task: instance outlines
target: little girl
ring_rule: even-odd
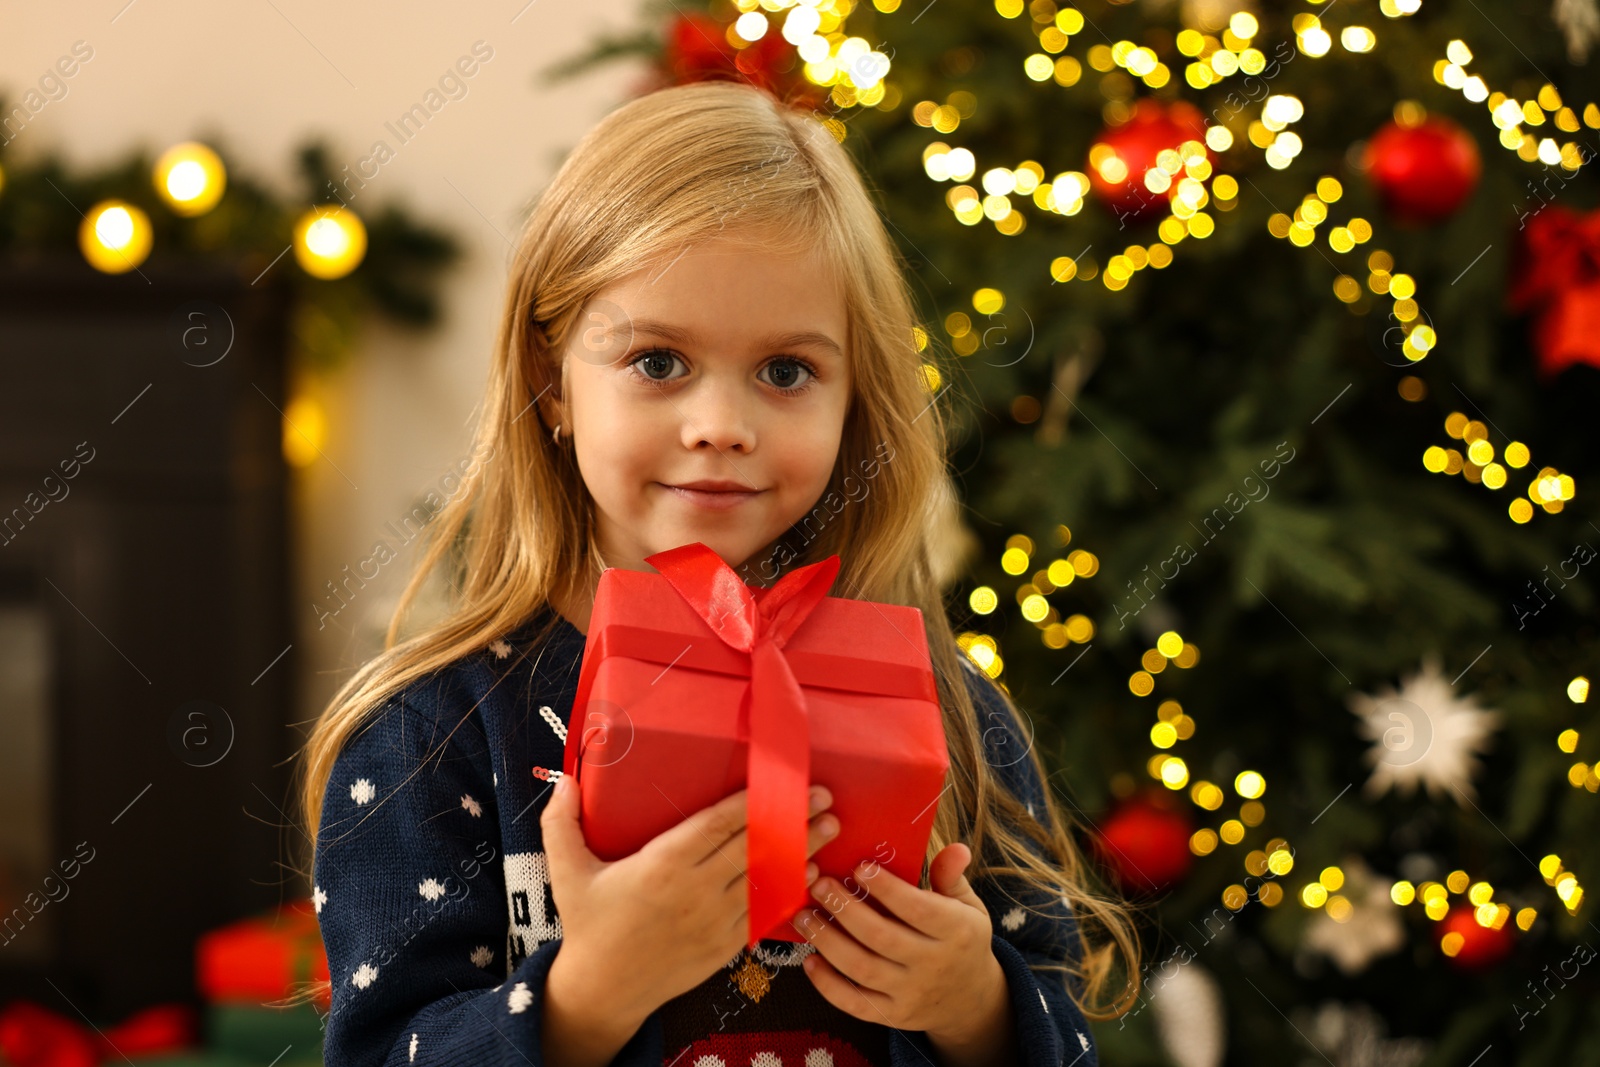
[[[1111,1018],[1137,996],[1138,956],[1125,908],[1095,894],[1037,754],[1006,694],[962,654],[947,620],[931,554],[930,521],[947,486],[945,421],[930,392],[905,269],[849,156],[823,123],[742,82],[705,82],[658,91],[619,107],[582,139],[536,205],[516,249],[472,467],[429,531],[433,540],[391,623],[385,649],[345,684],[318,721],[305,749],[302,803],[315,845],[312,887],[332,980],[324,1050],[329,1067],[420,1064],[733,1067],[1095,1065],[1087,1018]],[[608,565],[648,571],[650,554],[699,540],[756,586],[838,553],[834,595],[921,609],[940,694],[951,765],[918,886],[869,863],[844,884],[807,872],[816,905],[795,918],[798,941],[767,939],[748,950],[744,789],[700,811],[619,862],[603,863],[585,847],[575,794],[559,772],[598,574]],[[460,599],[447,618],[396,644],[402,617],[429,570],[446,565]],[[814,786],[808,849],[813,855],[839,828],[826,789]],[[1119,957],[1122,993],[1103,1005]]]

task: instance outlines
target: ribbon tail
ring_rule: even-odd
[[[748,944],[752,947],[772,928],[807,904],[805,870],[810,772],[809,714],[801,691],[779,646],[762,640],[752,652],[752,699],[747,773],[749,904]]]

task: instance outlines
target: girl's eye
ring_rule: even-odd
[[[769,383],[780,392],[789,395],[797,395],[809,389],[816,376],[815,369],[805,360],[791,356],[782,356],[774,359],[763,367],[763,371],[776,368]],[[644,351],[624,364],[645,381],[651,383],[665,383],[677,379],[669,376],[674,363],[681,360],[676,353],[661,349],[653,349]]]
[[[646,351],[628,362],[628,366],[644,376],[648,382],[664,382],[672,379],[663,376],[658,376],[657,371],[664,375],[671,370],[673,361],[679,359],[676,355],[665,350],[654,349]]]
[[[806,361],[797,358],[785,356],[775,359],[767,364],[762,370],[774,368],[787,368],[771,382],[780,391],[790,394],[795,394],[805,391],[815,379],[815,371]],[[797,378],[797,374],[805,376]]]

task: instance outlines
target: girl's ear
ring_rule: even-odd
[[[556,381],[548,383],[548,387],[534,382],[541,391],[536,400],[541,419],[547,432],[552,431],[559,425],[562,429],[562,434],[571,440],[571,425],[564,399],[566,395],[567,375],[566,362],[563,358]]]

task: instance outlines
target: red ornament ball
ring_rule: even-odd
[[[1454,214],[1475,189],[1481,172],[1481,161],[1475,140],[1455,122],[1432,114],[1417,123],[1406,125],[1392,120],[1369,139],[1364,154],[1365,167],[1389,214],[1400,222],[1412,224],[1434,224]]]
[[[1098,851],[1125,892],[1149,892],[1163,889],[1179,881],[1188,873],[1194,860],[1188,845],[1193,827],[1189,813],[1165,794],[1149,794],[1120,803],[1101,824],[1095,843]]]
[[[1145,97],[1137,102],[1130,120],[1100,132],[1091,148],[1087,173],[1092,188],[1109,208],[1123,220],[1135,220],[1167,212],[1179,175],[1167,175],[1171,184],[1160,193],[1152,192],[1145,180],[1146,173],[1157,166],[1158,155],[1167,150],[1177,150],[1186,141],[1197,141],[1205,151],[1205,123],[1200,110],[1182,100],[1167,104]]]
[[[1498,963],[1510,953],[1512,946],[1512,936],[1508,928],[1510,919],[1499,929],[1480,925],[1475,917],[1476,908],[1467,904],[1457,904],[1437,923],[1439,947],[1454,967],[1463,971],[1475,971],[1485,969]]]
[[[681,84],[709,80],[741,80],[757,86],[797,108],[816,108],[825,100],[825,90],[815,86],[803,77],[797,50],[778,33],[770,32],[744,47],[736,47],[729,37],[730,25],[710,15],[696,12],[684,12],[676,15],[670,26],[661,58],[661,81],[665,84]]]

